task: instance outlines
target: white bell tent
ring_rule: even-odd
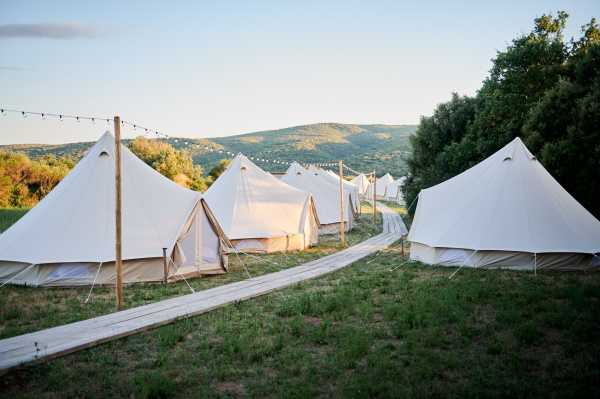
[[[339,232],[339,226],[341,222],[340,211],[340,192],[339,183],[333,183],[319,175],[310,172],[297,163],[293,162],[281,180],[286,183],[299,189],[304,191],[309,192],[313,195],[320,224],[319,230],[320,234],[334,234]],[[346,193],[344,204],[345,211],[344,213],[345,231],[351,230],[353,223],[353,211],[350,199],[350,194]]]
[[[114,266],[115,256],[115,182],[114,137],[107,131],[76,166],[43,200],[0,236],[0,281],[35,286],[65,286],[115,283],[116,275]],[[164,280],[163,248],[167,248],[168,278],[172,280],[191,275],[222,273],[226,271],[225,245],[227,241],[200,193],[181,187],[152,169],[128,150],[125,146],[121,146],[122,161],[122,235],[123,279],[125,283]]]
[[[258,167],[242,154],[238,154],[223,173],[211,186],[204,196],[227,236],[236,249],[247,252],[267,252],[304,249],[318,242],[318,229],[319,223],[312,195],[289,185]]]
[[[416,212],[408,238],[411,243],[411,259],[438,265],[463,265],[473,267],[502,267],[518,269],[583,269],[600,265],[600,222],[581,205],[554,179],[528,150],[520,139],[516,138],[487,159],[453,178],[420,192]]]
[[[351,208],[355,214],[353,215],[358,215],[360,212],[360,203],[358,189],[354,184],[348,181],[344,180],[343,185],[345,193],[350,196],[351,202]],[[328,170],[324,170],[313,165],[309,165],[308,171],[337,186],[338,188],[338,198],[339,196],[339,191],[340,177],[332,171]]]
[[[394,201],[400,204],[404,204],[404,201],[402,191],[402,187],[407,177],[403,176],[389,184],[386,189],[385,198],[388,201]]]
[[[376,179],[376,195],[377,199],[385,199],[386,195],[386,190],[388,185],[394,182],[393,177],[388,173],[381,177]],[[371,182],[368,187],[367,192],[367,197],[372,199],[373,193],[373,183]]]
[[[370,183],[368,179],[365,175],[362,173],[352,179],[352,183],[358,188],[359,195],[364,195],[367,191],[368,186]]]

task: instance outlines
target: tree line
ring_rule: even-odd
[[[519,135],[548,171],[584,206],[597,217],[600,217],[600,151],[600,31],[595,18],[582,27],[580,36],[566,41],[563,34],[569,15],[561,11],[556,14],[543,15],[535,19],[532,31],[514,39],[506,49],[497,53],[488,76],[475,96],[460,96],[454,92],[450,101],[438,105],[431,117],[422,117],[416,132],[410,139],[412,150],[408,160],[409,176],[403,189],[408,204],[413,203],[420,190],[435,185],[460,173],[486,158]]]
[[[32,159],[22,153],[6,151],[0,151],[0,208],[29,208],[35,205],[57,185],[69,172],[75,165],[77,160],[68,156],[60,157],[53,155]],[[210,185],[227,167],[229,160],[220,160],[207,176],[201,167],[193,163],[191,156],[187,151],[175,149],[172,145],[158,140],[154,140],[138,137],[128,144],[129,149],[143,161],[163,175],[184,187],[197,191],[205,191]]]

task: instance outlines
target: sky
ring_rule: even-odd
[[[600,17],[600,0],[496,1],[233,1],[54,1],[0,0],[0,108],[107,117],[115,115],[170,135],[196,138],[221,136],[321,122],[403,124],[417,124],[422,115],[431,115],[436,105],[449,99],[452,92],[471,95],[479,88],[497,51],[504,49],[515,36],[530,32],[535,16],[564,9],[571,15],[566,33],[569,38],[593,17]],[[0,144],[23,143],[57,143],[96,140],[107,127],[107,123],[74,122],[8,115],[0,118]],[[130,130],[123,136],[139,134]]]

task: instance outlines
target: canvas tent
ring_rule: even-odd
[[[322,234],[333,234],[339,232],[339,226],[341,222],[340,211],[340,192],[339,185],[323,178],[320,174],[315,174],[307,170],[295,162],[291,164],[286,173],[282,178],[282,181],[303,191],[309,192],[313,195],[320,224],[319,231]],[[353,213],[350,194],[346,192],[346,199],[344,203],[345,211],[344,213],[345,231],[352,229]]]
[[[402,191],[402,187],[406,179],[407,178],[403,176],[389,184],[386,188],[385,199],[388,201],[394,201],[402,204],[404,203]]]
[[[352,183],[357,187],[359,194],[360,195],[365,195],[365,194],[370,183],[368,179],[365,175],[362,173],[352,179]]]
[[[114,137],[107,131],[69,174],[36,206],[0,236],[0,281],[37,286],[64,286],[114,283],[116,276],[114,268],[115,254],[115,182]],[[177,279],[182,275],[192,275],[221,273],[226,270],[226,258],[224,254],[226,239],[207,205],[200,194],[179,186],[155,171],[122,145],[122,238],[123,278],[125,283],[163,280],[163,248],[166,248],[169,280]]]
[[[464,265],[474,267],[505,267],[519,269],[584,269],[600,264],[597,254],[600,252],[600,222],[576,201],[544,168],[528,150],[520,139],[517,138],[485,160],[453,178],[420,192],[416,212],[408,238],[411,243],[411,258],[430,264],[447,265]]]
[[[238,154],[228,167],[211,186],[204,196],[226,234],[237,250],[248,252],[267,252],[304,249],[318,242],[318,229],[319,223],[312,195],[289,185],[258,167],[242,154]]]
[[[379,199],[385,199],[386,195],[386,190],[388,185],[394,182],[393,177],[388,173],[381,177],[376,179],[376,197]],[[373,183],[370,184],[367,190],[367,197],[372,199],[373,193]]]
[[[356,216],[360,213],[360,203],[358,189],[354,184],[348,181],[344,180],[343,185],[345,193],[350,196],[351,200],[351,206]],[[328,170],[326,171],[317,167],[313,165],[309,165],[308,171],[323,178],[324,179],[338,186],[338,191],[339,189],[340,177],[333,172]]]

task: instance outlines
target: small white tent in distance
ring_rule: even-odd
[[[362,173],[352,179],[352,183],[357,187],[359,194],[360,195],[365,195],[365,194],[370,183],[368,179],[365,175]]]
[[[211,186],[204,196],[228,238],[237,250],[247,252],[268,252],[304,249],[318,242],[318,229],[319,223],[312,195],[289,185],[260,168],[243,155],[239,153],[232,161],[227,168]]]
[[[404,201],[402,191],[402,187],[407,177],[403,176],[389,184],[386,189],[385,199],[388,201],[394,201],[400,204],[404,204]]]
[[[376,195],[377,199],[385,199],[386,195],[386,190],[388,185],[394,182],[393,177],[388,173],[381,177],[376,179]],[[374,185],[372,181],[368,186],[367,193],[367,197],[372,199],[373,193],[373,187]]]
[[[313,195],[320,224],[319,230],[320,234],[334,234],[339,232],[339,226],[341,222],[340,201],[340,192],[339,183],[333,183],[320,175],[308,171],[296,162],[293,162],[281,180],[286,183],[299,189],[304,191],[309,192]],[[346,232],[351,229],[353,224],[353,212],[350,194],[345,192],[346,198],[344,205],[344,228]]]
[[[420,192],[415,215],[408,238],[411,243],[411,259],[438,265],[461,265],[486,268],[501,267],[520,269],[584,269],[600,264],[600,222],[572,197],[545,169],[529,151],[520,139],[516,138],[487,159],[451,179]]]
[[[67,176],[36,206],[0,236],[0,281],[37,286],[66,286],[115,283],[116,275],[114,266],[115,258],[115,183],[114,136],[106,132]],[[221,273],[226,272],[226,258],[224,254],[227,240],[200,193],[182,187],[153,170],[122,145],[122,234],[123,278],[125,283],[160,281],[164,278],[163,248],[167,249],[168,279],[175,280],[182,276]]]

